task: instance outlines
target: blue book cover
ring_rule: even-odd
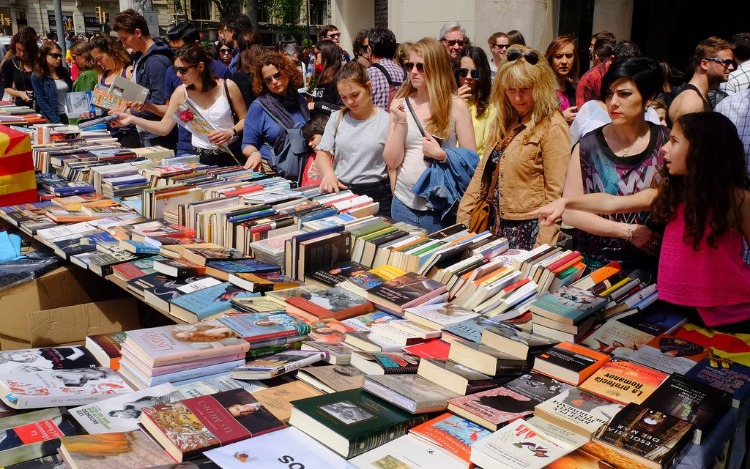
[[[733,407],[738,407],[747,400],[750,395],[750,367],[713,355],[701,360],[684,375],[688,377],[707,384],[713,387],[730,393],[733,399],[732,403]]]
[[[249,342],[296,335],[304,335],[310,333],[310,326],[304,322],[284,312],[271,312],[267,313],[250,313],[226,316],[218,320],[233,330]]]
[[[240,259],[236,260],[207,260],[206,267],[212,268],[229,273],[264,273],[279,272],[281,267],[271,264],[261,262],[255,259]]]
[[[122,240],[120,244],[123,245],[127,244],[129,246],[128,250],[137,254],[158,254],[160,248],[149,244],[137,241],[131,240]]]
[[[110,234],[104,231],[98,231],[89,233],[79,238],[62,240],[53,243],[55,247],[54,249],[63,253],[67,256],[89,252],[96,250],[96,245],[100,243],[118,243],[118,240],[116,239]]]
[[[222,283],[193,292],[179,296],[170,300],[170,303],[183,309],[195,315],[199,320],[233,309],[230,301],[232,298],[257,297],[261,294],[248,292],[228,282],[222,282]]]
[[[555,292],[544,294],[532,303],[530,309],[534,314],[539,314],[548,318],[569,324],[576,325],[587,319],[591,315],[602,309],[606,304],[607,300],[594,294],[593,292],[569,285],[560,289]]]

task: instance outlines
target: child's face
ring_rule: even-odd
[[[667,113],[666,109],[659,107],[661,108],[654,108],[654,109],[657,114],[659,118],[660,124],[664,126],[668,126],[666,118]]]
[[[313,151],[317,151],[317,146],[320,142],[322,138],[322,135],[318,134],[316,134],[308,140],[308,144]]]
[[[666,144],[662,146],[662,151],[668,171],[670,175],[687,175],[686,160],[689,148],[689,143],[678,124],[676,124],[672,129],[669,140]]]

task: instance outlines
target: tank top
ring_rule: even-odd
[[[105,82],[109,74],[109,70],[105,70],[99,83],[103,86],[109,87],[111,85],[107,85]],[[123,68],[120,75],[124,78],[127,78],[127,67],[123,67]]]
[[[200,106],[187,95],[187,87],[183,84],[186,94],[186,99],[201,112],[207,121],[217,129],[222,130],[229,129],[234,126],[234,121],[231,110],[229,100],[225,93],[223,83],[219,83],[221,95],[207,109]],[[217,146],[213,144],[208,140],[207,136],[192,134],[191,139],[192,145],[198,148],[213,150],[217,149]]]
[[[682,90],[678,94],[678,95],[688,90],[691,90],[698,94],[701,99],[703,103],[704,111],[707,112],[713,111],[710,102],[705,98],[697,87],[689,83],[688,83],[683,86]]]
[[[736,305],[736,314],[750,314],[750,268],[743,258],[744,238],[738,231],[730,229],[717,238],[715,249],[707,245],[708,230],[704,234],[699,245],[700,249],[696,252],[691,244],[684,243],[683,238],[685,230],[684,203],[677,210],[675,219],[667,224],[663,237],[659,262],[658,289],[660,299],[677,304],[697,307],[704,321],[709,325],[734,322],[739,318],[712,317],[710,307]]]

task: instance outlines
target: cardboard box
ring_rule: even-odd
[[[109,282],[89,272],[74,266],[58,268],[34,280],[0,292],[0,349],[5,350],[83,342],[87,335],[133,329],[138,327],[137,301]]]

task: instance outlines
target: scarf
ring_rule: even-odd
[[[295,123],[291,114],[295,112],[301,112],[307,121],[308,120],[306,104],[298,93],[291,95],[280,96],[270,92],[266,92],[257,98],[270,112],[281,121],[286,128],[295,128]]]

